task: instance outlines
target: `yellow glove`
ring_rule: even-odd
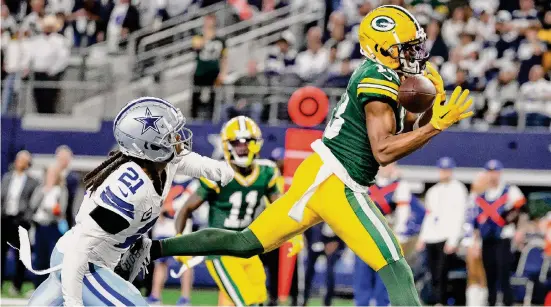
[[[444,82],[441,76],[438,72],[430,62],[426,62],[426,68],[427,70],[423,72],[423,75],[429,79],[432,82],[436,89],[436,95],[434,103],[441,103],[445,101],[446,101],[446,93],[444,89]]]
[[[304,247],[304,243],[303,236],[300,234],[290,239],[288,242],[292,244],[292,247],[290,248],[289,249],[287,256],[290,257],[297,255]]]
[[[450,98],[449,102],[443,105],[440,101],[435,101],[432,108],[433,113],[430,122],[437,130],[444,130],[446,129],[458,121],[472,116],[474,113],[471,111],[466,112],[472,104],[472,99],[466,100],[470,90],[462,90],[461,86],[457,86]]]
[[[193,257],[191,256],[174,256],[174,259],[183,264],[184,265],[188,266],[189,268],[188,261]]]

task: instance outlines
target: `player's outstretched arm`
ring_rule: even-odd
[[[176,233],[181,234],[185,228],[186,223],[191,215],[204,201],[203,197],[194,192],[188,199],[179,212],[177,216],[175,221]]]
[[[214,160],[208,157],[202,156],[196,153],[192,152],[183,157],[183,158],[178,165],[178,172],[182,174],[197,178],[204,177],[213,181],[220,182],[223,187],[232,180],[234,176],[234,171],[226,162]]]
[[[471,99],[466,100],[469,93],[468,89],[462,92],[461,87],[456,87],[448,103],[443,106],[440,100],[435,102],[432,109],[432,115],[430,123],[410,132],[395,135],[396,127],[396,123],[394,113],[392,109],[388,104],[378,101],[372,101],[365,105],[366,123],[369,138],[373,153],[377,161],[383,166],[396,161],[421,147],[441,131],[446,129],[459,120],[472,116],[472,112],[466,112],[472,103]]]
[[[429,140],[441,131],[430,125],[426,125],[410,132],[395,135],[396,129],[396,124],[394,112],[390,105],[386,103],[378,101],[372,101],[365,105],[366,123],[371,148],[375,158],[380,165],[384,166],[400,159],[426,144]]]

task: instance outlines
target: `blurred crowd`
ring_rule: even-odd
[[[296,87],[310,84],[325,88],[341,88],[346,86],[353,71],[363,60],[357,38],[358,25],[362,17],[378,5],[387,4],[401,5],[409,9],[418,19],[425,29],[427,36],[427,46],[431,53],[430,61],[439,67],[447,89],[452,90],[458,85],[479,93],[483,99],[477,99],[475,121],[491,125],[514,126],[518,124],[520,114],[525,118],[527,126],[551,126],[551,85],[550,81],[551,61],[551,4],[547,1],[528,0],[498,1],[476,1],[336,0],[325,2],[329,11],[325,29],[314,25],[307,29],[303,37],[289,31],[282,32],[280,39],[272,48],[265,59],[250,59],[245,75],[235,81],[234,85]],[[265,94],[240,95],[226,108],[229,115],[244,113],[256,119],[265,120],[266,110],[262,108],[275,97]],[[218,69],[213,80],[224,80],[224,69]],[[224,62],[221,53],[220,63]]]
[[[225,60],[225,37],[216,35],[217,23],[215,16],[205,18],[205,26],[193,38],[193,47],[197,55],[197,66],[193,79],[195,86],[191,111],[193,118],[211,118],[214,98],[212,87],[219,85],[276,86],[294,88],[307,84],[328,88],[345,88],[352,72],[363,60],[357,40],[358,25],[363,16],[379,5],[390,4],[405,6],[416,16],[425,29],[432,62],[438,66],[449,90],[458,85],[480,93],[482,99],[476,99],[474,122],[489,125],[515,126],[525,118],[527,126],[549,126],[551,122],[551,90],[549,74],[551,70],[551,3],[545,0],[490,0],[486,1],[450,0],[325,0],[326,14],[325,22],[308,24],[304,33],[285,31],[264,58],[251,58],[238,77],[229,78]],[[3,112],[7,109],[20,79],[32,77],[37,81],[60,81],[69,63],[71,48],[85,47],[105,40],[110,50],[115,50],[124,45],[129,34],[143,28],[158,29],[163,21],[190,13],[194,8],[207,6],[221,0],[2,0],[2,79],[4,83],[2,102]],[[225,102],[223,117],[244,113],[265,122],[267,115],[267,104],[274,101],[285,102],[286,96],[236,91],[237,98]],[[236,21],[249,19],[260,13],[271,11],[289,4],[288,0],[233,0],[227,2]],[[59,90],[53,87],[44,86],[33,91],[37,109],[41,113],[55,113]],[[303,5],[312,5],[306,0]]]

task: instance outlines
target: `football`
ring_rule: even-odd
[[[422,113],[432,106],[436,93],[436,89],[432,82],[427,78],[421,75],[412,75],[414,76],[407,77],[401,84],[398,95],[398,101],[407,111],[414,113]]]

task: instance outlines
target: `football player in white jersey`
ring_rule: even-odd
[[[126,105],[115,118],[113,132],[120,148],[99,166],[85,176],[84,181],[87,191],[76,219],[76,225],[59,240],[51,257],[52,272],[47,280],[38,287],[29,301],[29,306],[143,306],[148,304],[133,285],[116,274],[114,270],[122,254],[139,238],[151,229],[159,216],[163,202],[169,191],[175,174],[179,173],[194,177],[205,177],[225,185],[233,179],[233,170],[224,162],[216,161],[191,152],[191,131],[184,127],[185,119],[181,112],[169,103],[159,98],[146,97],[135,100]],[[138,271],[132,271],[130,281],[137,275]],[[138,265],[145,259],[137,257]]]

